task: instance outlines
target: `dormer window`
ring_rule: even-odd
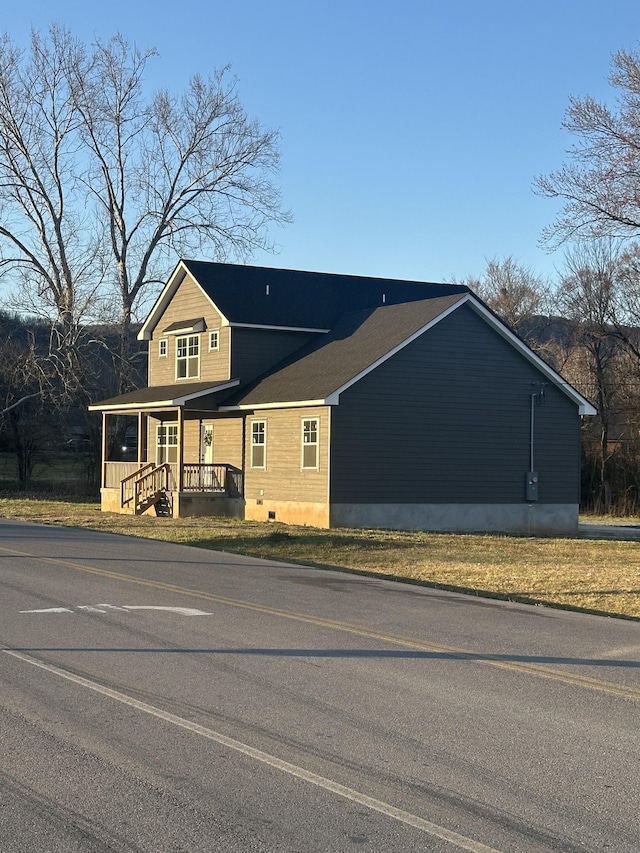
[[[217,351],[219,348],[219,333],[216,329],[215,331],[209,331],[209,351]]]
[[[176,379],[183,379],[198,378],[199,374],[199,357],[200,353],[199,344],[199,335],[185,335],[176,338]]]

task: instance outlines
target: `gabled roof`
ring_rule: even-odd
[[[90,411],[119,411],[148,409],[183,406],[190,402],[206,395],[228,390],[239,385],[238,380],[216,382],[206,381],[183,383],[176,383],[169,385],[148,387],[131,391],[119,396],[101,401],[88,407]]]
[[[90,408],[109,411],[184,405],[197,397],[216,394],[217,400],[213,406],[228,411],[260,408],[338,404],[341,393],[461,306],[468,305],[578,406],[580,414],[596,414],[594,407],[542,359],[465,286],[412,282],[183,260],[177,266],[141,330],[139,337],[148,339],[186,275],[190,275],[228,325],[278,329],[304,329],[324,332],[254,381],[240,388],[239,381],[190,383],[148,388],[100,403]],[[200,319],[176,322],[166,330],[182,329]]]
[[[269,373],[247,387],[241,389],[225,402],[223,408],[236,405],[240,408],[297,402],[318,403],[336,402],[335,395],[391,356],[425,330],[435,320],[446,316],[467,295],[460,294],[434,298],[412,303],[404,303],[344,314],[329,333],[314,340]]]
[[[186,275],[190,274],[202,291],[221,314],[224,324],[254,327],[328,331],[343,313],[403,302],[411,302],[439,296],[470,292],[466,286],[404,281],[385,279],[188,260],[181,259],[142,327],[138,338],[150,339],[153,329]]]
[[[462,306],[467,305],[478,314],[529,361],[578,405],[580,414],[595,415],[596,411],[593,406],[507,327],[486,305],[468,292],[344,314],[328,335],[320,337],[296,352],[288,359],[251,384],[235,392],[219,406],[221,410],[265,408],[306,405],[337,405],[340,394],[421,335]]]

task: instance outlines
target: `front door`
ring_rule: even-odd
[[[200,486],[204,489],[209,489],[213,487],[214,476],[213,461],[213,424],[209,424],[203,423],[201,427],[201,445],[200,458],[202,465],[201,469]]]
[[[205,464],[213,464],[213,424],[202,424],[201,431],[201,462]]]

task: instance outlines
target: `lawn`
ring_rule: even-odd
[[[438,587],[523,602],[590,611],[614,616],[640,619],[640,542],[520,537],[488,535],[462,535],[343,529],[327,530],[213,518],[169,519],[101,513],[97,503],[0,497],[0,517],[85,528],[168,541],[325,568],[377,575]]]

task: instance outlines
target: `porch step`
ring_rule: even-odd
[[[162,492],[160,497],[155,503],[156,517],[172,517],[172,505],[166,492]]]
[[[151,507],[155,507],[156,516],[161,517],[172,517],[172,509],[169,497],[165,490],[161,490],[151,495],[149,495],[137,504],[136,509],[136,514],[142,514]]]

